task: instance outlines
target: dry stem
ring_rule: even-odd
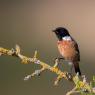
[[[39,70],[35,70],[32,74],[28,75],[23,79],[26,80],[27,80],[36,75],[40,75],[42,71],[43,72],[45,70],[50,70],[52,72],[56,73],[58,76],[55,81],[54,84],[54,85],[58,85],[59,80],[63,79],[63,78],[67,80],[69,80],[69,76],[71,80],[72,78],[72,80],[75,85],[75,87],[65,95],[70,95],[76,93],[80,93],[83,89],[83,92],[85,92],[84,89],[88,91],[88,93],[95,93],[95,89],[90,87],[89,83],[86,82],[85,77],[84,77],[82,81],[79,79],[78,75],[74,76],[72,76],[67,72],[66,71],[62,72],[61,70],[56,67],[56,65],[58,61],[55,61],[55,62],[54,66],[51,66],[47,64],[44,62],[40,61],[37,57],[37,51],[35,51],[35,53],[33,57],[33,58],[28,57],[21,54],[20,49],[20,48],[17,44],[14,50],[13,48],[10,50],[0,47],[0,55],[7,55],[16,57],[20,58],[22,63],[25,64],[33,63],[36,64],[40,65],[43,67]]]

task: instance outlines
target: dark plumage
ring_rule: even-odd
[[[52,31],[55,32],[55,33],[59,40],[62,40],[62,37],[69,36],[70,36],[70,35],[67,29],[62,27],[60,27],[56,28],[55,30]]]

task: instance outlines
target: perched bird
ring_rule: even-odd
[[[62,27],[59,27],[54,30],[53,31],[56,35],[58,39],[57,43],[58,49],[64,60],[67,60],[70,64],[74,65],[75,72],[79,74],[80,76],[81,74],[81,72],[79,66],[80,57],[80,53],[79,50],[78,45],[74,39],[72,38],[67,29]]]

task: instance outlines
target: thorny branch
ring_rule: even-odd
[[[44,70],[50,70],[52,72],[56,73],[58,76],[55,81],[54,84],[54,85],[58,85],[58,82],[62,79],[64,79],[72,81],[75,85],[75,87],[70,91],[65,95],[70,95],[76,93],[82,93],[80,92],[87,93],[94,93],[95,95],[95,87],[93,87],[86,81],[86,77],[84,75],[83,80],[80,80],[78,76],[78,74],[74,76],[73,76],[69,73],[65,71],[64,72],[57,68],[56,65],[58,61],[56,59],[55,62],[54,66],[51,66],[47,64],[44,62],[40,61],[37,57],[37,51],[35,51],[33,58],[28,57],[21,54],[20,48],[17,44],[14,50],[13,48],[10,50],[0,47],[0,56],[3,55],[7,55],[17,57],[21,59],[21,63],[26,64],[32,63],[37,64],[42,66],[42,68],[38,70],[35,70],[32,74],[28,75],[23,79],[26,80],[27,80],[36,75],[40,75]]]

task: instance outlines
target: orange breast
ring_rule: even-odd
[[[74,42],[72,41],[58,41],[58,49],[61,55],[67,60],[74,60],[74,59],[76,55],[76,51],[74,47]]]

